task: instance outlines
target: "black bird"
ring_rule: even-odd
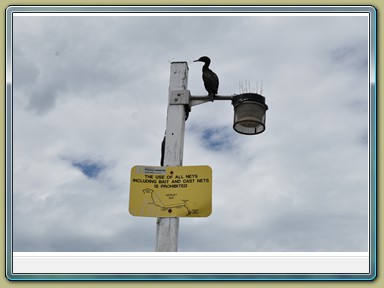
[[[211,96],[211,101],[213,101],[214,97],[218,92],[219,81],[218,77],[209,67],[211,60],[207,56],[203,56],[193,62],[203,62],[205,63],[203,67],[202,68],[202,76],[205,88],[209,94],[210,98]]]
[[[164,162],[165,150],[165,146],[166,136],[164,136],[164,137],[161,144],[161,155],[160,166],[164,166]]]

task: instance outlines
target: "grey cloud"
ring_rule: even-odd
[[[367,207],[368,158],[366,141],[368,112],[367,75],[362,74],[366,60],[367,22],[357,17],[93,17],[18,17],[14,24],[14,134],[14,251],[153,251],[155,243],[155,219],[132,217],[128,212],[130,169],[135,165],[158,165],[160,157],[160,145],[165,129],[170,61],[190,61],[205,54],[212,58],[212,66],[220,79],[220,94],[238,93],[239,81],[249,80],[252,86],[262,80],[268,107],[266,132],[253,138],[232,132],[233,108],[229,102],[221,101],[194,106],[186,125],[184,165],[210,165],[213,169],[213,214],[205,219],[181,219],[179,246],[182,251],[365,251],[367,247],[368,216]],[[201,66],[189,63],[189,88],[194,95],[205,94],[201,78]],[[71,165],[85,160],[105,166],[96,179],[83,174],[85,168]]]

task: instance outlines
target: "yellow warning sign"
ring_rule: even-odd
[[[134,166],[131,170],[129,209],[130,214],[134,216],[157,217],[206,217],[210,215],[212,211],[212,169],[208,166]]]

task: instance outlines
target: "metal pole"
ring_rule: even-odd
[[[185,120],[186,114],[185,109],[185,105],[175,105],[175,94],[171,91],[180,90],[186,90],[188,82],[188,67],[186,62],[172,62],[171,65],[170,77],[169,96],[167,115],[165,144],[164,155],[164,166],[182,166],[185,128]],[[179,225],[179,217],[173,217],[171,218],[157,218],[156,249],[157,252],[176,252],[177,250]]]

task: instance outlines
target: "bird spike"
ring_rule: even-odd
[[[261,82],[259,86],[259,81],[256,81],[256,88],[254,85],[252,88],[251,82],[247,80],[243,80],[245,81],[239,81],[239,92],[240,94],[247,93],[254,93],[262,95],[263,91],[264,91],[263,86],[263,79]]]

